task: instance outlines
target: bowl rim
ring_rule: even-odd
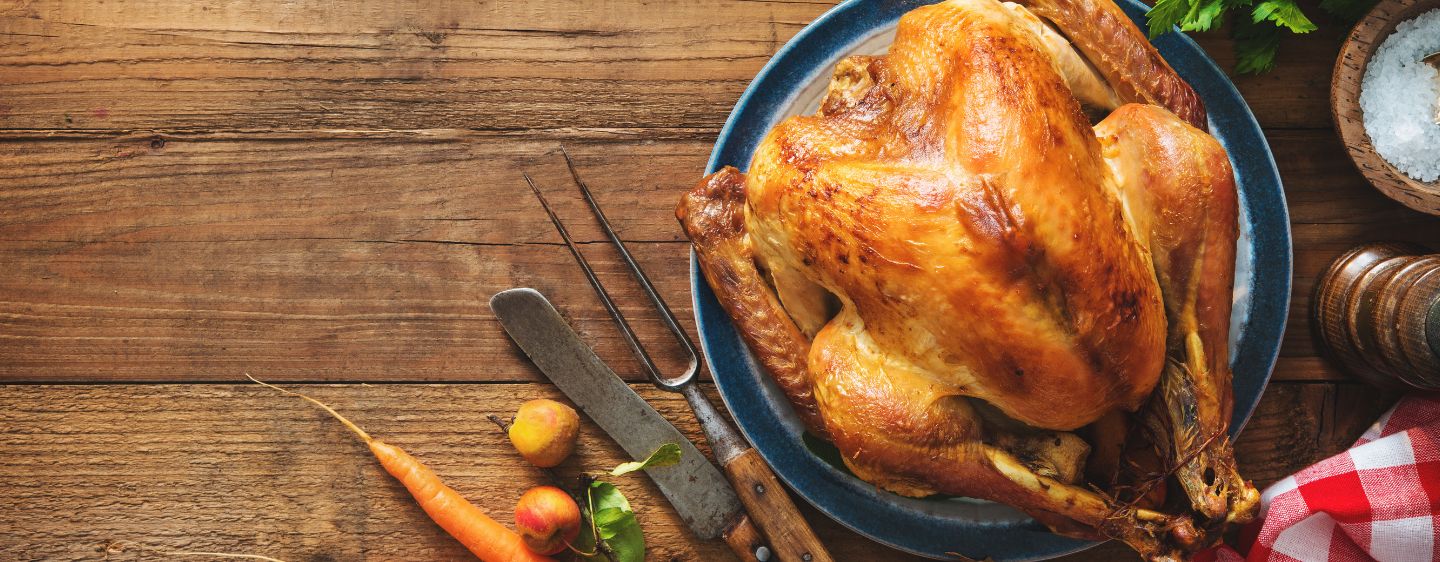
[[[1332,72],[1330,106],[1333,125],[1346,149],[1352,163],[1371,185],[1387,197],[1415,210],[1434,215],[1440,215],[1440,180],[1422,182],[1406,175],[1376,151],[1364,123],[1364,116],[1359,101],[1364,75],[1375,50],[1391,35],[1398,24],[1431,9],[1440,8],[1440,0],[1381,0],[1351,29],[1341,47]]]

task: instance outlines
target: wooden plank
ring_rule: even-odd
[[[578,127],[668,127],[700,125],[715,129],[754,74],[782,42],[831,5],[826,3],[782,2],[665,3],[609,2],[555,8],[552,3],[513,1],[469,2],[299,2],[279,11],[260,4],[236,4],[214,9],[176,0],[153,3],[26,3],[4,12],[0,32],[8,36],[0,73],[7,78],[0,94],[8,109],[0,124],[8,128],[201,130],[355,128],[548,129]]]
[[[1226,29],[1191,35],[1230,77],[1260,124],[1267,129],[1282,128],[1319,128],[1329,132],[1333,125],[1329,102],[1330,82],[1334,63],[1351,24],[1332,22],[1317,10],[1307,9],[1307,14],[1314,17],[1320,29],[1301,35],[1287,34],[1281,38],[1276,67],[1272,71],[1257,75],[1238,75],[1233,72],[1235,56],[1232,42]]]
[[[99,386],[5,386],[0,397],[0,497],[0,527],[10,539],[0,542],[0,559],[94,560],[110,547],[110,560],[154,559],[140,548],[249,552],[291,560],[470,559],[437,529],[346,431],[310,405],[252,385],[107,385]],[[519,459],[485,414],[509,415],[522,401],[538,397],[563,398],[548,384],[484,384],[480,385],[308,385],[305,390],[330,403],[377,436],[404,447],[436,470],[448,483],[509,526],[514,502],[525,488],[544,483],[542,475]],[[1384,397],[1361,385],[1274,384],[1237,447],[1243,473],[1262,485],[1347,446],[1384,406]],[[731,560],[723,543],[696,541],[646,478],[614,479],[635,505],[650,544],[649,560]],[[806,514],[828,546],[854,560],[909,560],[838,526],[807,507]],[[577,455],[559,468],[564,477],[604,470],[623,460],[621,451],[587,421],[583,426]],[[703,439],[680,397],[637,385],[636,389],[705,450]],[[1065,560],[1084,561],[1132,559],[1121,547],[1107,546]]]
[[[520,176],[522,169],[533,172],[582,241],[601,239],[551,143],[348,141],[306,142],[164,142],[138,138],[109,142],[29,142],[0,145],[17,166],[0,171],[6,186],[0,195],[0,260],[13,265],[0,272],[0,380],[232,380],[247,371],[279,380],[535,380],[537,374],[513,349],[485,308],[490,294],[513,286],[533,286],[547,293],[605,358],[640,381],[620,338]],[[690,317],[686,246],[669,209],[675,198],[655,193],[678,193],[698,175],[704,149],[700,144],[628,142],[570,147],[623,236],[644,241],[633,249],[680,316]],[[585,244],[590,255],[648,344],[665,352],[669,341],[652,317],[609,244]]]
[[[1262,487],[1349,447],[1395,400],[1395,395],[1364,384],[1350,383],[1332,384],[1324,383],[1314,384],[1281,382],[1270,384],[1251,420],[1244,429],[1235,447],[1242,474]]]
[[[1332,362],[1324,360],[1310,328],[1310,306],[1315,284],[1326,266],[1343,252],[1361,243],[1384,240],[1430,243],[1440,239],[1440,219],[1411,210],[1387,198],[1374,189],[1359,175],[1336,137],[1329,131],[1291,131],[1266,132],[1284,183],[1291,218],[1294,253],[1294,280],[1287,328],[1273,378],[1280,380],[1316,380],[1345,381],[1354,379]]]
[[[1355,169],[1338,139],[1330,131],[1269,131],[1267,135],[1283,180],[1291,218],[1294,253],[1294,279],[1288,323],[1274,377],[1279,380],[1355,380],[1333,363],[1320,358],[1321,352],[1310,328],[1310,306],[1315,284],[1327,265],[1345,251],[1361,243],[1384,240],[1430,243],[1440,239],[1440,219],[1411,210],[1387,198],[1371,187]]]
[[[1294,276],[1290,313],[1275,377],[1284,380],[1355,380],[1335,363],[1321,358],[1323,354],[1310,328],[1311,300],[1319,277],[1330,263],[1342,253],[1361,243],[1377,241],[1403,241],[1426,245],[1440,239],[1440,218],[1413,211],[1387,198],[1371,187],[1355,170],[1338,139],[1327,131],[1322,134],[1298,131],[1269,131],[1268,136],[1284,181],[1291,218],[1294,247]]]
[[[603,240],[575,189],[555,141],[480,134],[426,139],[407,136],[331,140],[171,138],[143,135],[87,140],[28,140],[0,144],[0,186],[0,239],[76,243],[107,241],[128,243],[233,241],[239,239],[447,240],[478,244],[557,243],[561,242],[521,176],[527,172],[548,192],[559,213],[573,222],[572,234],[581,241]],[[684,241],[673,213],[680,194],[699,180],[712,143],[705,141],[658,141],[642,138],[633,140],[577,142],[567,144],[588,184],[598,195],[620,233],[627,240]]]
[[[598,242],[601,235],[575,192],[553,141],[468,133],[449,137],[379,135],[323,140],[196,135],[181,137],[146,136],[0,143],[0,159],[13,164],[0,172],[0,258],[11,265],[0,272],[0,381],[233,380],[246,370],[280,380],[534,380],[535,372],[515,354],[483,306],[490,293],[527,284],[549,293],[603,355],[632,377],[628,354],[572,263],[519,173],[532,172],[582,242]],[[1345,374],[1319,360],[1308,329],[1308,302],[1314,278],[1331,259],[1355,244],[1376,239],[1440,240],[1440,220],[1411,211],[1373,192],[1351,167],[1330,133],[1316,131],[1278,131],[1270,135],[1287,187],[1292,212],[1297,279],[1278,380],[1348,380]],[[580,167],[624,239],[640,242],[636,252],[678,314],[690,316],[684,240],[672,216],[674,200],[700,174],[707,141],[595,139],[569,144]],[[623,303],[642,303],[607,244],[585,244]],[[655,324],[642,323],[646,343],[663,346],[665,337]],[[650,318],[643,305],[625,309],[633,318]]]
[[[0,275],[1,309],[0,378],[12,381],[171,381],[238,380],[247,372],[279,380],[470,380],[540,380],[539,375],[512,345],[488,311],[487,299],[494,293],[515,286],[535,287],[549,296],[596,351],[630,379],[643,380],[621,338],[563,247],[551,245],[489,246],[289,240],[269,242],[217,242],[134,245],[99,243],[72,250],[53,244],[9,245],[0,255],[10,266]],[[680,244],[636,244],[634,250],[683,318],[690,315],[685,264],[688,248]],[[654,317],[608,247],[587,247],[628,316],[642,320]],[[645,345],[668,351],[673,345],[661,329],[646,322],[639,326]]]
[[[1371,186],[1357,170],[1338,137],[1330,130],[1267,130],[1266,135],[1282,179],[1292,222],[1297,225],[1348,225],[1349,230],[1335,233],[1356,236],[1382,235],[1422,237],[1440,235],[1440,220],[1408,208],[1386,197]],[[1314,232],[1301,229],[1295,233],[1297,249],[1310,249],[1319,245],[1334,246],[1336,240],[1322,237],[1327,231]]]
[[[325,129],[529,129],[696,127],[716,132],[749,81],[781,44],[833,4],[829,2],[603,2],[556,9],[550,3],[522,0],[423,2],[301,1],[279,11],[260,4],[199,5],[181,0],[105,2],[27,2],[0,9],[0,129],[211,131]],[[1258,77],[1238,77],[1235,82],[1264,126],[1329,128],[1328,81],[1344,26],[1328,25],[1318,32],[1285,39],[1278,70]],[[1227,69],[1234,63],[1229,40],[1222,32],[1198,35],[1199,42]]]

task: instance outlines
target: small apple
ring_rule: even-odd
[[[515,525],[526,547],[536,554],[551,555],[564,551],[579,535],[581,519],[579,507],[569,494],[553,486],[540,486],[528,490],[518,501],[515,512]]]
[[[528,461],[537,467],[548,468],[558,465],[573,452],[579,429],[579,419],[577,413],[570,407],[555,401],[546,399],[537,399],[526,402],[520,406],[508,431],[508,437],[518,452]]]

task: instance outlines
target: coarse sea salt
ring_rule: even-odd
[[[1425,56],[1440,51],[1440,9],[1433,9],[1397,25],[1395,32],[1384,40],[1369,62],[1362,82],[1360,100],[1365,128],[1376,150],[1384,159],[1410,177],[1427,183],[1440,178],[1440,125],[1434,121],[1440,97],[1440,77],[1434,67],[1422,61]]]

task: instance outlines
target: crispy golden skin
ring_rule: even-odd
[[[682,199],[677,215],[695,246],[702,271],[753,352],[781,386],[811,430],[832,440],[858,477],[905,496],[945,493],[992,499],[1020,507],[1061,533],[1121,538],[1151,559],[1184,558],[1225,526],[1253,515],[1255,490],[1237,476],[1226,435],[1231,399],[1226,347],[1236,231],[1235,187],[1227,156],[1215,140],[1187,123],[1205,120],[1198,98],[1109,0],[1045,0],[1028,4],[1048,22],[1019,6],[988,0],[951,0],[904,15],[889,54],[842,61],[817,115],[787,118],[762,141],[746,174],[729,167],[707,178]],[[1113,424],[1117,412],[1135,412],[1135,425],[1150,428],[1154,448],[1173,463],[1194,512],[1170,514],[1134,507],[1081,481],[1090,444],[1069,432],[1106,417]],[[1079,101],[1111,115],[1093,128]],[[1110,455],[1126,449],[1113,434],[1103,447]]]
[[[1005,10],[967,9],[968,3],[918,9],[906,17],[888,57],[871,63],[876,87],[855,105],[833,113],[789,119],[775,127],[758,148],[749,171],[747,227],[756,240],[760,263],[771,271],[801,271],[856,312],[878,344],[924,367],[926,375],[957,393],[981,397],[1017,420],[1046,429],[1074,429],[1117,407],[1134,410],[1154,386],[1163,358],[1163,307],[1147,253],[1127,227],[1114,192],[1105,188],[1106,172],[1092,128],[1034,36]],[[790,287],[777,275],[782,297],[814,289]]]
[[[1160,286],[1164,292],[1169,323],[1167,339],[1170,360],[1155,397],[1143,417],[1171,458],[1180,461],[1176,475],[1196,511],[1209,520],[1247,521],[1258,509],[1259,493],[1239,476],[1226,434],[1234,405],[1228,347],[1237,233],[1238,205],[1235,183],[1226,152],[1213,137],[1178,120],[1165,110],[1149,105],[1125,105],[1095,126],[1109,164],[1138,228],[1151,249]]]

